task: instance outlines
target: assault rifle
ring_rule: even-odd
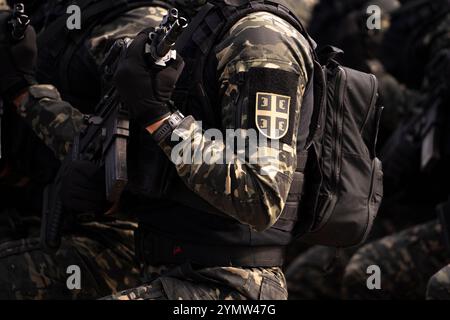
[[[173,48],[176,41],[188,24],[187,20],[179,15],[178,9],[172,8],[169,12],[163,19],[159,27],[149,34],[149,43],[147,44],[145,49],[146,53],[150,55],[155,65],[160,66],[166,66],[166,63],[173,59],[176,59],[176,52]]]
[[[127,148],[129,137],[129,120],[128,111],[122,103],[116,90],[113,86],[104,97],[95,109],[95,115],[86,117],[87,127],[74,140],[71,152],[65,160],[53,184],[47,187],[44,199],[44,208],[41,235],[41,242],[44,248],[50,251],[60,248],[61,234],[63,223],[63,208],[60,197],[61,181],[68,163],[79,160],[90,161],[105,169],[106,193],[107,200],[112,204],[112,208],[116,208],[122,193],[128,181],[127,172]],[[146,48],[146,53],[150,54],[152,60],[148,63],[160,66],[164,66],[172,59],[176,58],[176,53],[173,49],[176,41],[187,24],[187,20],[178,16],[178,9],[171,9],[157,28],[149,34],[149,42]],[[102,64],[103,75],[107,83],[111,81],[121,56],[131,42],[130,38],[116,41],[110,50]],[[88,212],[82,215],[83,221],[98,217],[98,214]],[[109,216],[110,210],[103,216]]]

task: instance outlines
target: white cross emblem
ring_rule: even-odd
[[[256,106],[255,119],[258,130],[266,137],[272,139],[281,139],[287,134],[289,127],[289,114],[291,97],[270,93],[258,92],[256,95]]]

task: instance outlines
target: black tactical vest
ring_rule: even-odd
[[[49,19],[38,36],[38,45],[39,49],[38,58],[37,79],[39,83],[50,83],[57,87],[63,99],[67,101],[84,113],[93,113],[95,107],[101,97],[102,89],[102,75],[98,65],[85,44],[95,27],[112,21],[124,13],[140,7],[147,7],[151,5],[168,8],[164,2],[147,0],[119,0],[115,1],[107,0],[78,0],[69,4],[77,4],[81,10],[81,30],[70,30],[65,26],[69,15],[64,13],[68,5],[67,1],[62,1],[52,9],[60,15],[56,18],[54,12],[48,12]]]
[[[298,218],[298,205],[302,192],[304,167],[306,160],[305,146],[309,131],[309,123],[302,124],[298,136],[298,167],[285,209],[274,226],[263,232],[257,232],[220,212],[187,188],[178,176],[174,167],[146,132],[136,128],[132,132],[129,154],[129,185],[123,197],[125,207],[132,213],[137,213],[140,219],[141,231],[138,235],[138,251],[146,262],[154,265],[178,263],[189,261],[205,266],[229,265],[242,266],[279,266],[283,265],[284,249],[293,237],[292,231]],[[277,3],[268,1],[228,0],[224,1],[210,1],[196,16],[177,44],[178,51],[187,63],[176,87],[173,99],[177,108],[185,115],[192,115],[197,120],[202,120],[204,128],[220,128],[222,115],[217,98],[217,61],[211,51],[225,33],[238,21],[250,13],[262,11],[270,12],[288,21],[306,36],[302,26],[287,8]],[[313,98],[312,81],[310,81],[302,107],[301,118],[309,119],[313,108]]]

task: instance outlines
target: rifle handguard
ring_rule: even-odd
[[[169,61],[176,59],[176,50],[173,49],[177,40],[188,25],[187,19],[180,17],[176,8],[172,8],[169,12],[163,19],[159,27],[149,34],[149,43],[146,44],[145,53],[150,55],[155,65],[165,67]]]

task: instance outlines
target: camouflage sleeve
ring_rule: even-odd
[[[85,125],[84,115],[68,103],[62,100],[57,89],[50,85],[33,85],[28,90],[28,97],[24,99],[18,109],[19,113],[31,127],[40,139],[55,153],[56,157],[62,160],[68,152],[72,142],[77,133],[81,131]]]
[[[178,173],[189,188],[222,212],[259,231],[265,230],[276,222],[284,207],[291,184],[296,165],[296,135],[300,120],[300,111],[305,87],[312,70],[312,59],[306,39],[289,24],[278,17],[268,13],[259,12],[249,15],[233,26],[215,50],[217,59],[220,89],[219,98],[222,122],[222,128],[215,129],[228,137],[230,130],[235,134],[251,136],[253,131],[259,138],[257,143],[247,142],[244,150],[230,147],[231,140],[210,139],[211,131],[203,132],[200,124],[191,117],[187,117],[174,131],[172,137],[164,141],[161,145],[166,154],[175,162]],[[221,161],[215,161],[231,149],[233,156]],[[203,161],[198,161],[199,155],[211,155],[209,160],[204,157]],[[269,137],[267,143],[261,143],[263,136]],[[184,161],[177,161],[180,150]],[[248,149],[248,153],[242,158],[242,152]],[[180,144],[172,141],[180,139]],[[277,130],[272,130],[278,125]]]
[[[96,61],[99,65],[103,60],[105,54],[116,40],[122,38],[132,38],[145,28],[158,26],[164,16],[168,11],[162,7],[152,6],[147,7],[142,7],[131,10],[125,13],[118,18],[106,24],[97,26],[93,31],[91,36],[88,40],[87,45]]]
[[[59,159],[63,159],[69,150],[74,138],[81,129],[85,126],[84,119],[84,115],[68,103],[62,100],[57,89],[50,85],[36,85],[29,88],[29,97],[21,105],[19,109],[19,113],[30,125],[34,131],[55,154]],[[147,27],[152,26],[157,26],[166,12],[163,8],[152,6],[142,7],[128,11],[116,19],[105,24],[101,24],[94,28],[86,44],[98,65],[102,62],[111,45],[119,38],[134,37],[138,32]]]

